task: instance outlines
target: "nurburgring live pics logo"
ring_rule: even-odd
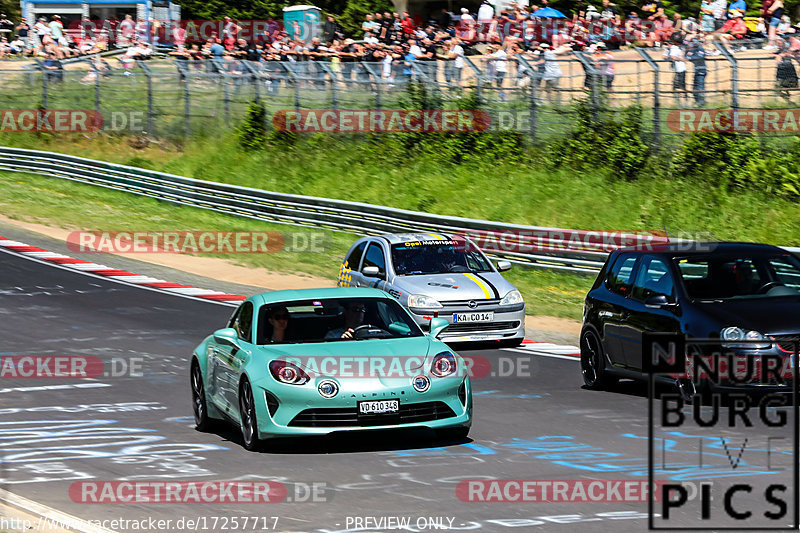
[[[681,475],[660,486],[660,512],[656,513],[653,496],[649,500],[649,529],[686,529],[687,522],[702,529],[797,530],[800,518],[797,481],[800,474],[797,453],[797,341],[790,353],[773,339],[729,342],[718,339],[688,338],[681,334],[644,332],[641,339],[644,370],[650,377],[648,400],[648,476],[668,474],[671,461],[679,461]],[[702,486],[696,506],[690,504],[685,479],[692,479],[684,461],[689,451],[697,455],[697,476],[717,478],[714,486]],[[656,392],[655,375],[678,384],[680,392]],[[676,450],[676,435],[684,437],[680,450]]]

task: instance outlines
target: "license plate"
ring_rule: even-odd
[[[380,400],[378,401],[362,401],[358,403],[358,408],[359,414],[373,414],[394,413],[399,412],[399,400]]]
[[[475,312],[471,313],[457,313],[453,315],[453,323],[472,322],[491,322],[494,318],[494,312]]]

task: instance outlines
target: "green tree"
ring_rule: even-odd
[[[342,26],[346,35],[352,36],[358,38],[362,38],[361,25],[364,20],[367,13],[390,11],[394,10],[391,3],[387,0],[349,0],[346,5],[338,21]]]
[[[11,20],[16,23],[19,21],[20,13],[20,5],[18,1],[12,0],[0,0],[0,12],[8,15]]]

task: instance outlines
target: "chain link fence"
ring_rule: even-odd
[[[693,109],[769,109],[790,108],[800,100],[798,88],[776,87],[777,57],[757,49],[734,54],[720,45],[707,56],[702,90],[695,83],[701,72],[689,60],[683,77],[658,50],[637,49],[622,51],[606,62],[579,52],[557,56],[558,79],[549,79],[542,62],[522,55],[500,60],[487,56],[468,56],[460,69],[454,61],[334,62],[251,62],[227,57],[213,60],[191,61],[164,59],[124,62],[115,58],[82,60],[64,65],[62,69],[48,70],[41,64],[14,68],[14,63],[0,64],[0,77],[3,81],[0,100],[1,109],[92,110],[102,114],[104,131],[119,131],[165,138],[216,135],[241,123],[251,102],[262,102],[268,112],[265,120],[269,128],[276,113],[288,110],[388,110],[409,108],[407,85],[411,80],[423,83],[429,100],[422,104],[457,109],[461,97],[473,93],[491,118],[491,129],[519,131],[537,141],[571,132],[577,118],[575,103],[582,100],[596,118],[635,104],[643,106],[641,130],[658,146],[668,144],[694,127],[675,120],[675,113]],[[796,127],[782,133],[798,134]]]

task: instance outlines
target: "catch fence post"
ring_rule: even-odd
[[[728,49],[720,41],[715,41],[714,43],[716,47],[730,64],[731,68],[732,96],[731,106],[735,111],[739,106],[739,86],[738,65],[738,61]]]
[[[643,48],[634,48],[653,70],[654,76],[653,109],[653,147],[654,151],[660,150],[661,136],[661,126],[660,93],[659,76],[660,70],[658,65]]]
[[[147,132],[148,136],[153,136],[154,132],[154,107],[153,92],[152,73],[149,67],[144,62],[137,60],[137,64],[141,67],[145,74],[147,86]],[[98,90],[99,92],[99,85]]]

